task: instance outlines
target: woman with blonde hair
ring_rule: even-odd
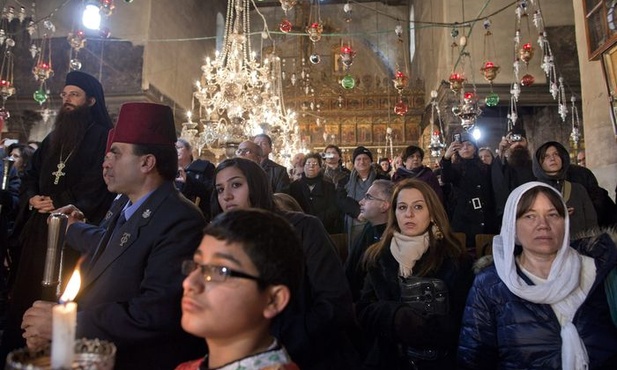
[[[446,213],[439,198],[430,185],[420,180],[406,179],[397,184],[393,194],[389,220],[381,241],[369,247],[364,257],[367,275],[361,298],[357,306],[360,324],[373,341],[364,366],[370,369],[449,369],[455,367],[455,358],[461,317],[468,291],[472,283],[471,259],[455,237],[449,225]]]

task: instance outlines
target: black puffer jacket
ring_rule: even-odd
[[[561,369],[561,347],[560,324],[550,305],[532,303],[512,294],[499,277],[493,263],[477,275],[469,295],[464,313],[459,345],[458,356],[459,369]],[[605,234],[571,243],[573,247],[582,254],[595,258],[596,278],[587,298],[575,314],[573,322],[586,347],[589,358],[589,369],[614,369],[617,358],[617,328],[612,324],[603,283],[608,272],[617,265],[617,247],[609,235]],[[519,271],[521,278],[531,285],[531,281]],[[613,233],[613,238],[617,240],[617,233]]]

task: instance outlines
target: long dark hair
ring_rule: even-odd
[[[257,208],[272,211],[275,209],[271,184],[265,171],[256,163],[247,159],[238,157],[224,160],[217,167],[214,175],[216,183],[216,177],[221,170],[232,167],[238,168],[246,178],[249,189],[249,199],[252,208]],[[211,197],[211,215],[214,217],[223,212],[218,201],[218,195],[215,187]]]
[[[435,192],[426,182],[415,179],[405,179],[397,184],[391,199],[392,205],[389,211],[388,222],[381,241],[370,246],[367,250],[364,257],[364,262],[367,267],[376,265],[379,257],[383,251],[390,247],[390,244],[395,232],[400,232],[400,228],[397,222],[396,215],[396,206],[399,194],[402,190],[409,189],[416,189],[421,192],[425,200],[431,219],[428,229],[429,241],[429,248],[425,254],[418,263],[414,275],[420,276],[424,276],[439,269],[446,258],[451,258],[456,261],[460,259],[466,252],[454,235],[450,226],[446,212],[439,198]],[[438,240],[433,230],[433,225],[437,225],[444,237]]]

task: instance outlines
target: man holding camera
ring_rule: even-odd
[[[528,147],[528,143],[525,130],[521,127],[514,126],[511,131],[504,136],[499,144],[499,149],[498,156],[492,161],[491,168],[492,181],[495,197],[495,202],[497,214],[501,216],[503,212],[506,201],[511,191],[524,183],[536,180],[532,168],[532,159]]]

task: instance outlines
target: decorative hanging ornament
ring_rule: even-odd
[[[101,4],[100,9],[101,13],[106,16],[111,16],[115,7],[113,0],[101,0]]]
[[[9,97],[15,94],[16,90],[13,86],[12,82],[8,80],[4,79],[0,80],[0,96],[5,100]]]
[[[401,99],[395,105],[394,109],[394,113],[400,116],[401,116],[405,115],[408,111],[409,109],[407,104]]]
[[[453,72],[450,75],[449,80],[450,84],[450,88],[453,92],[458,93],[462,89],[463,85],[466,80],[465,76],[461,73]]]
[[[309,39],[313,42],[317,42],[321,39],[323,30],[323,25],[319,22],[314,22],[309,26],[308,26],[306,31],[309,35]]]
[[[43,86],[40,87],[40,88],[33,93],[33,99],[41,105],[46,102],[48,98],[48,94],[46,92],[43,88]]]
[[[286,13],[290,10],[297,4],[297,0],[280,0],[282,10]]]
[[[348,74],[344,76],[341,81],[341,86],[346,89],[349,90],[354,88],[355,86],[355,81],[354,77],[349,74]]]
[[[406,86],[408,82],[408,78],[404,73],[399,70],[395,74],[395,78],[392,80],[394,85],[395,89],[397,89],[399,93],[399,95]]]
[[[534,54],[534,49],[531,43],[526,43],[520,48],[519,52],[519,56],[521,60],[527,64],[529,63],[529,62],[532,58]]]
[[[481,69],[485,79],[491,83],[496,77],[500,69],[500,66],[499,66],[494,63],[490,61],[486,61],[483,65]]]
[[[352,13],[352,8],[351,4],[347,3],[345,5],[344,3],[343,9],[345,14],[344,17],[345,22],[349,23],[352,19],[351,15]]]
[[[348,69],[353,63],[356,53],[352,48],[352,47],[348,45],[345,45],[341,47],[341,61],[345,68]]]
[[[485,103],[487,106],[492,107],[497,106],[498,102],[499,104],[500,99],[498,94],[494,92],[490,92],[485,98]]]
[[[48,79],[53,76],[54,72],[50,65],[47,63],[42,61],[38,63],[33,67],[32,72],[35,78],[35,80],[42,82],[46,81]]]
[[[283,18],[280,23],[279,26],[280,31],[284,33],[289,33],[292,29],[292,23],[288,20],[289,19]]]
[[[309,56],[309,61],[313,64],[319,64],[321,62],[321,58],[319,54],[315,53],[314,53]]]
[[[535,78],[530,74],[525,74],[521,79],[520,84],[521,82],[521,86],[528,87],[526,86],[530,86],[535,82]]]
[[[79,31],[69,33],[67,37],[67,41],[68,41],[70,46],[76,51],[78,51],[85,46],[86,40],[86,36],[84,31],[82,30],[77,30]]]

